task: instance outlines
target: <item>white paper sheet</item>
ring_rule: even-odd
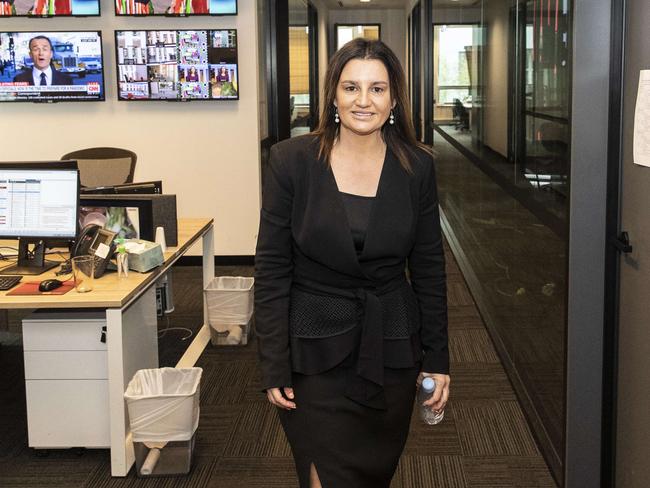
[[[644,166],[650,167],[650,70],[640,70],[638,91],[635,110],[633,144],[633,155],[634,163]]]
[[[110,250],[109,246],[108,246],[104,243],[99,243],[95,252],[95,255],[103,259],[107,257]]]

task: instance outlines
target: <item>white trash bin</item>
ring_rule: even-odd
[[[253,309],[254,277],[241,277],[221,276],[214,278],[204,290],[208,311],[208,318],[211,334],[211,341],[213,345],[247,345],[250,334]]]
[[[146,369],[137,371],[128,386],[124,395],[127,405],[135,452],[137,475],[141,477],[163,476],[187,474],[190,470],[196,432],[199,420],[199,399],[202,368],[168,368]]]

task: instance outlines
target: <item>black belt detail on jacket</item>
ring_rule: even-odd
[[[358,352],[358,359],[356,365],[356,371],[358,376],[377,386],[378,388],[367,385],[358,392],[360,398],[351,398],[351,399],[375,408],[385,408],[385,398],[383,394],[384,369],[383,356],[383,335],[381,305],[377,295],[364,289],[356,291],[357,299],[361,300],[364,312],[361,321],[361,337]],[[356,392],[345,390],[349,397]],[[357,385],[358,389],[362,385]]]
[[[355,366],[346,380],[345,395],[350,399],[360,404],[377,409],[386,409],[386,403],[384,388],[384,356],[383,351],[384,343],[382,308],[380,300],[377,296],[397,289],[405,284],[405,277],[401,276],[379,287],[373,286],[349,289],[335,288],[318,283],[293,282],[300,288],[310,292],[327,294],[336,297],[344,297],[354,300],[359,303],[361,312],[359,345],[353,352]]]

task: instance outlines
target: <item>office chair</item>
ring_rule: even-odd
[[[108,147],[97,147],[78,150],[66,154],[60,159],[65,160],[77,160],[79,169],[81,186],[86,187],[108,186],[113,185],[133,182],[137,156],[134,152],[125,149]]]
[[[452,112],[455,121],[456,119],[457,121],[454,127],[458,130],[469,130],[469,112],[459,99],[455,98],[453,101]]]
[[[569,149],[567,128],[551,122],[542,122],[535,134],[535,144],[538,145],[538,149],[526,155],[525,166],[526,177],[530,183],[545,191],[552,191],[567,197],[567,184]],[[543,151],[539,150],[540,145]]]
[[[538,168],[538,172],[542,172],[546,174],[552,174],[566,176],[568,169],[568,159],[569,149],[567,129],[559,124],[551,122],[545,122],[540,125],[537,135],[540,145],[548,152],[536,158]]]

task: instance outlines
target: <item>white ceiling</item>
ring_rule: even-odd
[[[330,9],[352,9],[376,9],[405,8],[410,4],[410,0],[371,0],[371,2],[365,3],[358,0],[325,0],[325,2]],[[478,0],[433,0],[433,6],[438,8],[445,7],[466,7],[476,4]],[[340,4],[344,5],[342,8]]]

